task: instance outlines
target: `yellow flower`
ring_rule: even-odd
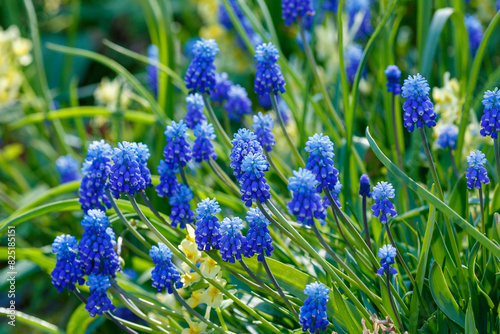
[[[183,329],[181,334],[198,334],[205,333],[207,326],[205,323],[201,322],[195,322],[188,318],[185,318],[189,325],[189,328]]]
[[[226,34],[226,30],[219,24],[213,24],[208,26],[200,28],[200,36],[201,38],[210,39],[219,39]]]
[[[202,254],[198,249],[195,240],[194,230],[191,226],[187,225],[188,230],[188,234],[185,239],[184,238],[180,245],[179,249],[184,252],[185,256],[193,263],[196,264],[199,260]]]
[[[188,271],[183,275],[182,276],[182,280],[185,288],[191,285],[200,281],[201,277],[198,273],[189,271]]]
[[[460,119],[462,104],[462,102],[459,95],[460,91],[460,87],[459,83],[456,78],[450,79],[450,73],[446,72],[444,75],[444,85],[442,88],[434,87],[432,92],[433,98],[435,105],[434,109],[436,113],[440,115],[440,121],[447,124],[450,123],[454,123]]]
[[[30,52],[33,46],[31,41],[27,39],[20,37],[12,41],[12,47],[14,54],[22,66],[26,66],[30,64],[32,61],[32,56]]]
[[[203,303],[201,299],[202,299],[202,290],[197,290],[192,293],[190,298],[186,301],[188,305],[194,308],[200,304],[201,303]]]
[[[204,277],[210,278],[214,278],[220,271],[220,267],[217,264],[217,262],[208,256],[206,256],[201,259],[201,262],[200,269]]]
[[[120,108],[127,108],[130,103],[132,93],[128,87],[124,84],[123,84],[119,78],[115,78],[114,80],[110,81],[108,77],[104,77],[94,92],[94,97],[97,103],[97,104],[105,106],[111,110],[115,110],[120,92],[121,89],[120,102]]]
[[[201,303],[205,303],[206,305],[211,307],[216,308],[220,307],[223,300],[223,295],[220,290],[219,290],[214,286],[210,284],[208,288],[201,294],[201,298],[200,299]],[[221,278],[223,272],[219,272],[219,273],[215,279],[215,281],[223,287],[226,285],[227,281]]]

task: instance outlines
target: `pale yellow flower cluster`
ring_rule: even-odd
[[[185,317],[187,318],[185,318],[189,325],[189,328],[183,329],[181,334],[198,334],[205,333],[208,325],[202,322],[195,322],[189,318]]]
[[[133,95],[133,94],[129,87],[118,77],[112,80],[106,77],[102,79],[102,80],[94,92],[94,97],[97,104],[104,106],[112,111],[116,110],[118,98],[120,98],[120,108],[126,108],[130,105]]]
[[[196,244],[195,239],[194,229],[188,225],[188,234],[185,239],[181,242],[179,248],[192,263],[198,265],[203,277],[213,279],[219,284],[224,287],[228,282],[222,278],[222,272],[216,261],[203,252],[199,251]],[[207,288],[194,291],[186,302],[193,308],[201,304],[205,304],[210,307],[217,308],[221,306],[223,300],[223,296],[222,292],[212,285],[210,283]],[[201,276],[197,273],[192,271],[190,267],[184,262],[181,267],[185,274],[181,276],[185,288],[191,286],[201,280]]]
[[[6,30],[3,30],[0,26],[0,106],[4,106],[15,102],[19,97],[21,88],[24,80],[23,67],[29,65],[32,61],[31,48],[32,50],[32,42],[29,40],[21,37],[18,27],[13,25]]]

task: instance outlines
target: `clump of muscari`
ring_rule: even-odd
[[[261,111],[257,115],[253,115],[253,121],[252,128],[258,140],[262,147],[268,151],[271,151],[276,143],[272,131],[274,124],[273,120],[269,114],[263,115]]]
[[[381,266],[377,271],[378,276],[379,275],[383,275],[385,273],[393,275],[397,274],[397,270],[391,265],[395,264],[395,258],[397,254],[397,249],[390,244],[387,244],[380,248],[377,255],[381,260],[380,259]]]
[[[308,16],[314,15],[314,10],[312,0],[281,0],[282,10],[282,17],[288,27],[289,26],[298,19],[301,20],[305,19]]]
[[[200,163],[203,161],[216,160],[218,157],[214,150],[212,141],[216,139],[216,134],[215,136],[213,125],[209,123],[203,122],[195,127],[193,133],[196,138],[194,142],[193,147],[192,154],[196,162]]]
[[[201,39],[196,41],[192,50],[193,58],[186,72],[185,79],[186,88],[192,92],[205,93],[209,93],[214,88],[215,82],[215,71],[216,67],[214,63],[215,57],[219,51],[217,44],[213,39]]]
[[[192,153],[189,144],[187,140],[190,136],[187,132],[187,126],[182,119],[178,122],[172,121],[170,125],[166,127],[165,134],[167,143],[164,149],[163,155],[168,167],[172,169],[176,167],[183,168],[191,159]]]
[[[255,92],[260,96],[268,94],[275,94],[275,95],[286,92],[285,85],[285,81],[280,66],[276,63],[279,59],[279,53],[276,47],[271,43],[263,43],[256,48],[255,54],[255,58],[257,62],[256,76],[254,86]]]
[[[56,168],[59,174],[61,183],[65,183],[77,180],[81,178],[79,171],[80,165],[76,159],[70,155],[68,155],[59,157],[56,161]]]
[[[393,93],[395,95],[399,95],[401,92],[401,83],[400,85],[401,72],[399,68],[395,65],[389,65],[384,72],[386,76],[387,80],[386,87],[387,85],[387,92]]]
[[[228,78],[228,74],[224,72],[222,73],[215,73],[215,84],[213,88],[210,92],[210,98],[212,102],[222,103],[227,100],[229,91],[233,84]]]
[[[395,192],[393,187],[390,183],[383,181],[384,182],[379,182],[373,188],[372,196],[375,202],[372,206],[373,216],[378,218],[380,216],[381,223],[387,223],[388,217],[396,217],[397,213],[394,206],[394,204],[389,200],[395,197]]]
[[[314,174],[318,183],[316,190],[320,194],[323,190],[323,188],[333,191],[338,181],[338,171],[334,166],[333,158],[334,156],[334,146],[329,137],[322,134],[318,134],[316,133],[307,141],[305,151],[309,153],[309,156],[307,160],[306,168]]]
[[[177,228],[180,224],[180,228],[183,229],[186,227],[186,224],[191,224],[194,220],[194,214],[191,208],[189,203],[193,198],[192,192],[189,187],[181,183],[179,187],[169,198],[169,203],[171,206],[171,211],[170,218],[172,227]]]
[[[214,249],[219,249],[219,241],[221,237],[220,226],[219,219],[215,216],[221,212],[220,206],[215,198],[211,199],[207,198],[198,203],[197,208],[195,211],[197,215],[196,218],[197,219],[195,233],[195,240],[199,251]]]
[[[246,256],[251,257],[257,254],[258,256],[258,261],[263,261],[265,256],[270,256],[274,249],[269,229],[270,222],[258,208],[251,208],[247,213],[246,220],[249,224],[249,229],[246,238]]]
[[[163,243],[159,242],[157,247],[153,245],[149,252],[149,255],[152,259],[155,266],[151,274],[152,281],[152,285],[160,294],[165,288],[169,294],[173,294],[173,289],[178,289],[183,286],[178,269],[175,266],[172,261],[172,251]]]
[[[321,330],[325,330],[329,323],[327,316],[327,305],[329,298],[329,289],[322,283],[314,282],[307,285],[306,286],[303,292],[308,296],[303,305],[300,309],[299,322],[304,332],[316,333]]]
[[[185,124],[191,129],[195,129],[196,125],[202,122],[207,120],[206,116],[203,114],[204,104],[203,98],[200,94],[196,93],[194,94],[189,94],[186,98],[187,108],[187,112],[184,118]]]
[[[241,165],[241,169],[242,173],[239,181],[241,188],[241,198],[247,207],[250,207],[255,202],[263,203],[270,198],[270,188],[265,177],[265,172],[269,170],[269,164],[262,153],[250,153],[243,158]]]
[[[299,168],[299,171],[293,171],[293,176],[289,178],[288,188],[292,193],[292,200],[287,205],[289,212],[297,217],[298,221],[305,225],[312,226],[314,223],[314,218],[319,219],[325,219],[326,215],[324,206],[320,195],[316,191],[318,183],[314,174],[307,169]]]
[[[89,275],[86,285],[89,286],[90,294],[85,308],[89,313],[92,318],[96,315],[102,315],[103,312],[113,312],[116,308],[111,301],[107,295],[107,291],[111,285],[110,281],[108,276],[104,274],[93,274],[95,273]]]
[[[174,166],[174,168],[170,168],[167,163],[163,160],[161,160],[157,168],[160,178],[160,182],[155,188],[156,191],[159,197],[169,197],[178,190],[180,184],[178,181],[176,174],[180,172],[178,166]]]
[[[481,127],[480,134],[483,136],[491,136],[491,138],[496,139],[498,138],[498,133],[500,130],[500,91],[497,87],[492,91],[486,91],[483,96],[482,104],[484,105],[484,109],[483,114],[481,118]]]
[[[251,105],[251,101],[248,97],[248,94],[244,88],[239,85],[235,85],[230,88],[227,96],[227,100],[225,105],[225,109],[228,114],[229,119],[236,121],[240,121],[244,115],[252,113]]]
[[[222,220],[220,227],[221,227],[221,237],[219,242],[220,252],[223,261],[233,263],[237,260],[237,261],[241,261],[245,251],[246,245],[246,240],[244,236],[242,236],[241,231],[244,227],[241,219],[237,217],[229,218],[227,217]]]
[[[78,247],[75,237],[68,235],[61,235],[56,237],[52,245],[52,252],[56,254],[57,261],[55,267],[51,273],[52,283],[59,293],[62,293],[67,287],[70,292],[74,290],[76,284],[82,285],[85,282],[83,278],[84,274],[81,268],[81,263],[77,256]]]
[[[485,154],[478,150],[475,152],[470,152],[469,156],[466,157],[467,163],[469,166],[466,171],[467,185],[468,189],[480,189],[483,184],[489,184],[490,181],[487,174],[487,170],[485,169],[484,165],[487,161]]]
[[[239,182],[242,174],[241,165],[243,160],[248,154],[253,153],[262,153],[262,147],[258,141],[257,137],[254,133],[247,129],[241,128],[238,132],[234,134],[234,138],[231,142],[232,146],[230,157],[231,162],[230,165],[237,180]]]
[[[426,79],[419,74],[413,76],[409,76],[404,82],[402,90],[402,97],[406,99],[405,103],[403,104],[404,114],[404,126],[410,132],[414,132],[415,126],[419,129],[425,125],[430,128],[436,126],[436,114],[433,109],[433,105],[428,96],[430,89]]]
[[[458,132],[458,128],[454,125],[449,124],[443,127],[440,132],[437,140],[436,143],[441,149],[446,149],[448,148],[455,151],[457,144]]]

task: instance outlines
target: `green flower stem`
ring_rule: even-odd
[[[288,307],[292,313],[295,319],[298,321],[299,317],[293,306],[291,304],[287,297],[285,295],[276,279],[272,273],[272,272],[267,263],[264,252],[263,254],[262,252],[262,259],[263,259],[262,263],[269,278],[279,294]]]
[[[153,225],[142,212],[133,196],[128,196],[131,203],[134,209],[138,214],[141,219],[148,227],[172,252],[203,278],[212,285],[233,301],[242,309],[260,321],[262,325],[272,332],[277,334],[281,334],[281,331],[247,305],[241,301],[215,280],[211,278],[206,277],[198,267],[194,264],[176,247],[164,236]]]
[[[392,93],[392,123],[394,135],[395,142],[395,146],[399,165],[399,169],[403,170],[403,161],[400,146],[398,132],[396,120],[395,107],[395,95],[396,94]]]
[[[368,225],[367,216],[367,196],[364,196],[363,194],[362,199],[363,221],[364,225],[365,235],[366,242],[370,250],[374,250],[373,249],[371,242],[370,234]]]
[[[480,186],[479,190],[478,188],[479,193],[480,205],[481,215],[482,233],[486,236],[487,236],[487,232],[485,222],[485,217],[484,206],[483,195],[482,186]],[[485,271],[485,269],[487,264],[488,254],[487,250],[488,249],[484,248],[484,253],[482,257],[483,261],[483,267]]]
[[[207,93],[203,93],[202,95],[204,103],[209,115],[209,117],[215,128],[218,133],[218,135],[226,147],[226,148],[230,149],[232,146],[231,141],[229,137],[222,127],[215,114],[210,102],[209,97]]]
[[[404,332],[404,328],[399,316],[398,312],[393,299],[391,291],[391,285],[390,278],[391,276],[389,272],[386,272],[386,284],[388,295],[391,305],[391,306],[396,317],[397,321],[399,325],[400,332],[402,333]]]
[[[241,281],[247,285],[252,289],[258,289],[262,291],[263,287],[250,280],[244,276],[235,271],[231,270],[230,269],[231,274],[232,274],[236,277]],[[269,289],[264,291],[271,294],[273,298],[280,298],[279,294],[274,291]],[[266,288],[268,288],[267,285]]]
[[[106,189],[106,194],[112,205],[112,206],[116,213],[120,218],[125,225],[132,233],[148,250],[151,248],[151,244],[132,226],[129,220],[125,218],[125,217],[121,211],[118,207],[109,189]]]
[[[179,166],[179,169],[182,180],[185,186],[189,187],[189,184],[186,177],[184,169],[182,166]]]
[[[270,94],[269,93],[272,104],[273,110],[275,111],[278,122],[288,143],[300,166],[304,167],[305,163],[293,142],[292,141],[290,135],[289,135],[283,120],[278,106],[277,99],[275,94]]]
[[[457,178],[458,180],[460,176],[454,157],[453,152],[451,148],[449,148],[449,154],[453,170]]]
[[[500,180],[500,152],[499,141],[498,137],[494,139],[494,147],[496,164],[497,174],[497,179]]]
[[[259,201],[257,204],[260,210],[269,221],[275,226],[284,234],[290,239],[293,241],[297,242],[297,239],[287,230],[277,221],[272,217],[270,216],[268,212]]]
[[[179,294],[176,289],[173,289],[173,294],[178,302],[190,313],[201,320],[202,322],[206,324],[211,328],[215,329],[218,332],[222,333],[226,333],[226,331],[219,327],[213,324],[209,321],[203,316],[201,315],[195,310],[190,306],[187,303]]]
[[[152,204],[149,198],[145,192],[143,191],[139,192],[139,193],[146,205],[154,214],[161,222],[169,226],[170,226],[170,224],[156,209]]]
[[[261,288],[265,290],[267,292],[271,292],[272,290],[261,280],[255,275],[242,259],[238,261],[242,267],[247,273],[257,284],[261,286]]]
[[[105,317],[114,322],[120,329],[126,333],[133,334],[137,334],[139,333],[135,331],[122,323],[120,318],[116,317],[110,312],[109,311],[103,313]],[[74,291],[73,292],[75,295],[82,303],[87,304],[87,300],[81,293],[78,288],[75,287]]]
[[[324,82],[319,74],[318,66],[315,60],[313,53],[305,35],[305,29],[303,23],[300,18],[298,21],[300,35],[303,43],[302,43],[308,60],[311,66],[316,82],[319,86],[321,90],[326,106],[330,116],[336,124],[341,124],[342,122],[340,118],[337,113],[336,113],[328,93]],[[344,94],[348,94],[348,92],[344,92]]]
[[[221,324],[221,326],[224,331],[228,331],[228,328],[224,320],[223,313],[222,315],[222,310],[218,307],[216,310],[219,320]]]
[[[238,196],[240,196],[240,192],[236,185],[229,180],[227,176],[228,175],[224,176],[224,172],[220,170],[220,166],[212,159],[210,158],[208,162],[209,166],[219,179],[231,190]]]
[[[397,252],[397,256],[404,268],[413,286],[413,287],[417,287],[416,283],[412,275],[410,270],[407,265],[398,248],[395,242],[390,229],[389,222],[386,222],[385,226],[386,228],[387,234],[393,247],[395,248]]]
[[[339,286],[349,298],[366,319],[370,318],[369,314],[365,307],[361,304],[351,291],[334,271],[332,267],[327,263],[325,259],[318,254],[313,248],[297,231],[283,216],[280,211],[276,208],[272,202],[268,200],[266,204],[273,213],[282,224],[293,234],[296,239],[298,244],[312,256],[323,268],[328,274]],[[387,311],[383,307],[382,303],[378,303],[381,305],[378,305],[383,313],[387,314]],[[370,292],[368,296],[374,295]]]
[[[277,167],[274,162],[271,156],[269,151],[266,150],[268,149],[263,148],[264,153],[270,165],[274,170],[281,180],[286,184],[288,184],[288,180],[283,174]]]

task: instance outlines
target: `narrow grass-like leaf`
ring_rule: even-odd
[[[39,318],[32,316],[20,311],[14,311],[16,320],[25,324],[33,328],[33,329],[40,330],[46,333],[61,334],[65,332],[55,325],[48,322]],[[0,307],[0,315],[7,317],[9,316],[11,311],[8,308]],[[7,321],[11,321],[9,317]]]

